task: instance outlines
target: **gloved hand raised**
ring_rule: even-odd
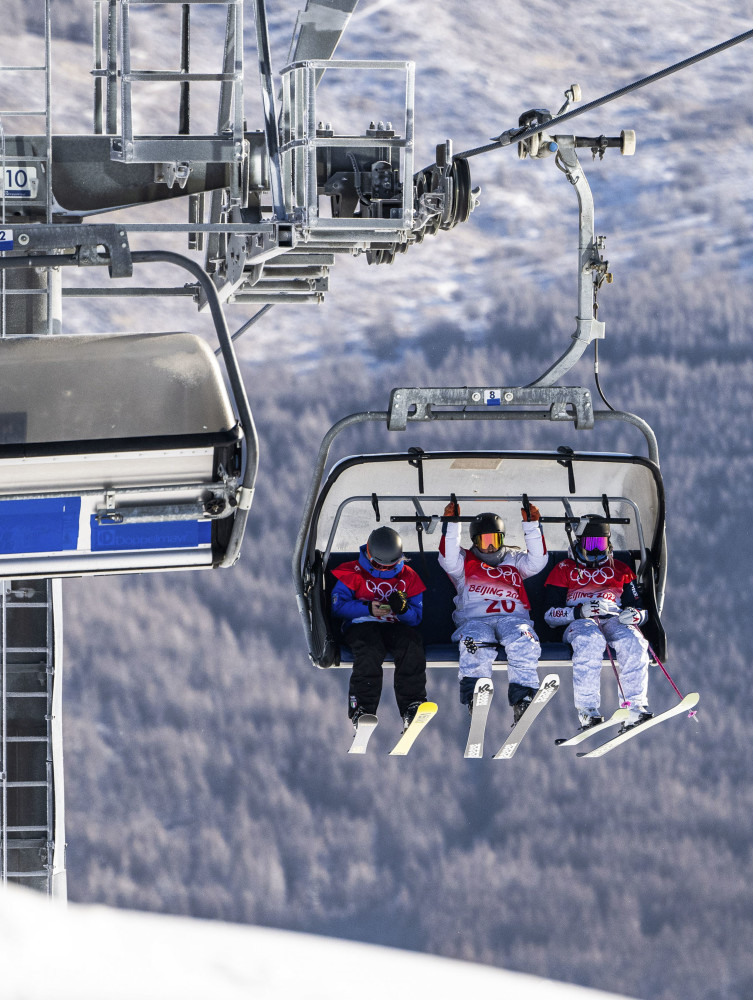
[[[590,600],[576,606],[574,615],[575,619],[593,618],[610,617],[618,613],[617,605],[614,602],[601,598]]]
[[[525,507],[521,509],[522,518],[524,522],[533,521],[538,521],[542,518],[539,510],[534,504],[529,504],[528,511]]]
[[[647,620],[648,616],[647,611],[629,607],[624,609],[620,612],[618,617],[621,624],[626,625],[640,626]]]
[[[400,615],[404,613],[408,606],[408,602],[405,593],[398,590],[396,590],[389,594],[387,600],[392,611],[396,615]]]
[[[460,509],[459,504],[455,501],[450,500],[444,509],[444,517],[458,517],[460,514]]]

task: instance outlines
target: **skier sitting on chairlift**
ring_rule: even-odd
[[[527,550],[523,553],[504,546],[504,521],[494,513],[480,513],[469,524],[472,547],[466,550],[460,546],[460,522],[444,521],[440,548],[439,563],[449,576],[457,592],[453,619],[457,627],[451,638],[459,643],[459,668],[460,700],[471,712],[474,688],[478,678],[491,678],[498,645],[504,646],[507,655],[509,684],[508,699],[517,723],[539,689],[537,667],[541,649],[530,615],[530,605],[522,580],[541,571],[547,564],[546,550],[539,523],[540,513],[534,505],[522,509],[523,528]],[[451,499],[444,511],[445,517],[460,517],[460,506]]]
[[[357,560],[345,563],[332,570],[337,580],[332,593],[332,613],[343,620],[343,639],[353,652],[353,667],[349,688],[349,717],[357,729],[360,716],[376,714],[382,690],[383,662],[388,652],[395,658],[394,689],[404,731],[413,719],[420,704],[426,700],[426,662],[422,637],[417,627],[422,619],[424,585],[417,573],[405,565],[401,536],[391,528],[384,526],[372,531]]]
[[[557,564],[550,573],[545,584],[551,605],[544,617],[550,627],[567,626],[563,637],[572,647],[574,703],[583,730],[603,722],[600,712],[600,682],[602,662],[607,644],[615,651],[621,690],[630,713],[619,732],[625,731],[651,718],[648,708],[648,644],[638,627],[647,620],[647,612],[641,609],[635,574],[629,566],[613,557],[610,523],[602,516],[588,515],[579,522],[571,549],[573,555]]]

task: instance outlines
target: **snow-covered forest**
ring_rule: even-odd
[[[309,665],[289,579],[289,562],[313,455],[327,426],[373,392],[374,368],[366,355],[321,363],[311,372],[280,378],[277,364],[250,369],[249,385],[258,407],[265,465],[242,566],[231,573],[66,583],[67,650],[66,719],[70,890],[73,898],[320,932],[468,958],[646,998],[744,998],[753,984],[753,960],[745,943],[753,930],[749,821],[753,799],[743,689],[749,647],[745,617],[753,471],[750,444],[749,396],[753,367],[740,348],[741,328],[721,324],[702,289],[670,308],[646,286],[637,309],[613,324],[614,342],[636,329],[648,352],[637,358],[603,362],[603,384],[613,402],[643,413],[659,434],[669,501],[670,581],[665,619],[671,645],[668,665],[681,687],[702,694],[698,725],[681,719],[602,761],[578,761],[553,745],[575,725],[567,671],[562,693],[513,763],[462,760],[466,724],[452,670],[432,673],[429,694],[441,704],[439,716],[409,759],[386,758],[390,740],[380,732],[367,758],[347,757],[346,672],[319,672]],[[481,364],[509,371],[510,354],[492,346],[467,349],[458,330],[436,351],[410,352],[399,362],[377,366],[386,385],[403,383],[406,368],[423,384],[463,383]],[[519,332],[535,352],[546,307],[540,302]],[[652,707],[669,707],[675,696],[660,673],[652,676]],[[384,729],[397,735],[397,714],[388,685],[381,701]],[[509,722],[503,698],[494,706],[489,737],[500,738]],[[514,446],[540,443],[514,431]],[[576,437],[559,431],[555,445]],[[713,350],[704,342],[715,327]],[[611,675],[603,684],[613,699]]]
[[[513,149],[473,164],[482,202],[467,225],[432,238],[384,269],[356,260],[338,262],[322,307],[276,308],[239,344],[262,447],[259,482],[241,563],[229,572],[66,581],[64,694],[69,892],[72,899],[307,931],[464,958],[652,1000],[747,1000],[753,993],[750,821],[753,771],[744,687],[751,655],[747,575],[753,552],[753,452],[750,414],[753,362],[751,269],[749,43],[582,120],[585,134],[637,129],[638,155],[586,164],[615,281],[599,295],[607,336],[600,352],[602,385],[612,405],[642,415],[657,433],[667,493],[669,576],[665,615],[671,673],[683,691],[701,691],[699,722],[676,719],[600,761],[582,761],[553,745],[576,725],[567,670],[558,696],[513,762],[462,759],[467,725],[453,670],[432,672],[428,685],[440,713],[407,759],[385,756],[399,722],[387,683],[369,755],[347,757],[346,671],[319,672],[308,663],[290,573],[290,559],[316,452],[329,425],[351,411],[385,408],[391,386],[527,383],[566,348],[575,310],[575,199],[552,163],[518,162]],[[616,12],[594,3],[449,2],[365,0],[338,55],[415,59],[419,163],[448,135],[466,149],[510,127],[528,107],[557,106],[558,95],[576,79],[588,100],[751,27],[753,3],[626,2]],[[344,450],[465,446],[641,449],[640,435],[604,427],[585,436],[568,427],[430,428],[390,436],[373,427],[348,437]],[[89,4],[55,2],[62,41],[60,119],[65,130],[86,129]],[[207,320],[176,299],[149,312],[108,312],[101,302],[66,300],[66,328],[208,329]],[[283,64],[298,2],[268,2],[277,67]],[[671,706],[676,696],[658,672],[650,691],[653,711]],[[493,706],[488,737],[500,740],[510,722],[503,696]],[[241,326],[249,314],[229,308],[231,326]],[[369,119],[369,102],[342,93]],[[576,377],[592,385],[586,359]]]

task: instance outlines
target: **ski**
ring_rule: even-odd
[[[589,752],[581,752],[576,755],[579,757],[600,757],[609,752],[616,747],[637,735],[670,718],[692,709],[699,700],[699,693],[689,693],[679,703],[672,708],[623,733],[600,745]]]
[[[605,729],[624,721],[629,715],[629,709],[625,708],[621,708],[616,710],[612,716],[601,723],[590,728],[581,730],[572,737],[554,740],[557,746],[571,746],[576,745],[588,738],[599,733]]]
[[[372,734],[378,723],[377,716],[372,714],[364,714],[359,717],[352,744],[347,753],[356,754],[362,754],[366,753],[368,742]]]
[[[406,755],[419,735],[438,710],[437,704],[432,702],[424,702],[419,707],[413,720],[388,755]]]
[[[560,684],[559,675],[551,674],[545,677],[537,693],[519,721],[514,726],[499,751],[495,754],[493,759],[512,759],[521,741],[539,713],[557,692]]]
[[[473,694],[469,734],[464,755],[465,758],[479,758],[483,757],[484,736],[490,707],[494,691],[493,682],[491,678],[481,678],[476,682]]]

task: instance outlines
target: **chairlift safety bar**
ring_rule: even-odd
[[[423,515],[423,503],[428,502],[446,504],[448,499],[446,495],[403,495],[379,494],[375,496],[379,502],[412,502],[417,510],[417,516],[391,517],[390,521],[432,521],[433,517]],[[336,511],[322,560],[324,567],[328,565],[332,547],[343,511],[351,504],[359,502],[373,504],[374,494],[348,497],[340,503]],[[622,503],[630,507],[634,513],[635,525],[639,540],[640,560],[639,576],[643,573],[646,563],[646,551],[642,524],[638,507],[631,499],[625,497],[609,496],[608,501],[615,503]],[[509,502],[522,503],[522,497],[518,495],[474,495],[456,497],[458,503],[482,503],[486,502],[501,503]],[[569,501],[596,505],[602,503],[602,495],[569,497]],[[533,503],[563,503],[561,496],[536,496],[529,494],[528,499]],[[561,523],[569,518],[542,517],[543,523]],[[610,518],[611,523],[630,523],[628,518]],[[452,520],[442,516],[436,520]]]

